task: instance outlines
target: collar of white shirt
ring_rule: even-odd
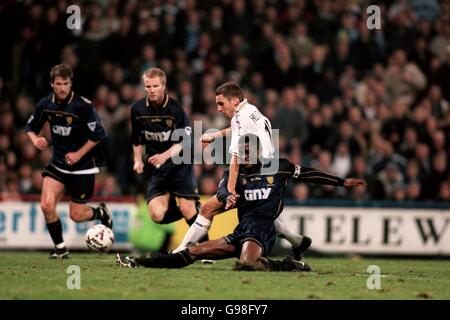
[[[243,101],[236,107],[236,111],[240,111],[241,110],[248,104],[247,99],[243,99]]]

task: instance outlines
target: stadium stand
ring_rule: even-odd
[[[0,37],[3,41],[0,56],[0,191],[2,200],[20,199],[22,195],[39,194],[42,179],[40,172],[51,156],[50,151],[37,151],[27,139],[23,128],[38,99],[49,91],[49,68],[57,63],[66,62],[75,70],[74,90],[92,100],[110,136],[108,169],[97,179],[96,194],[100,196],[130,195],[142,191],[144,180],[132,172],[129,114],[130,103],[143,95],[139,74],[149,67],[158,66],[166,71],[171,95],[182,102],[191,119],[203,121],[203,129],[226,127],[226,120],[216,112],[214,88],[226,80],[239,81],[251,103],[258,105],[280,131],[280,154],[292,161],[332,172],[341,176],[361,177],[369,182],[368,191],[336,192],[323,187],[289,185],[289,197],[295,199],[344,199],[408,201],[450,201],[449,159],[450,151],[450,4],[449,0],[374,1],[381,8],[382,28],[374,31],[367,28],[364,1],[295,0],[291,1],[254,0],[186,1],[80,1],[82,16],[82,30],[69,30],[66,26],[68,1],[7,1],[0,3]],[[204,164],[195,166],[201,194],[213,194],[223,168]]]

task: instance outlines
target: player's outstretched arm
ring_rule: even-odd
[[[209,133],[205,133],[201,136],[200,140],[202,143],[203,144],[207,144],[212,143],[215,139],[229,135],[231,132],[231,128],[229,127],[215,132]]]
[[[332,174],[312,168],[304,167],[300,167],[300,174],[296,177],[300,180],[307,183],[319,184],[324,185],[343,186],[347,187],[366,186],[366,182],[362,180],[350,178],[344,179]]]

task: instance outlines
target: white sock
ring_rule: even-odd
[[[63,249],[65,247],[65,243],[63,242],[60,243],[54,246],[58,249]]]
[[[282,223],[278,217],[274,222],[275,229],[279,237],[285,239],[291,243],[292,247],[298,247],[301,243],[303,239],[303,236],[289,231],[285,224]]]
[[[189,243],[196,243],[201,240],[205,236],[206,236],[209,230],[211,225],[211,221],[204,217],[200,215],[198,215],[194,223],[190,227],[183,239],[181,244],[172,252],[175,253],[179,252],[185,249]]]

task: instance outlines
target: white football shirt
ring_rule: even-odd
[[[235,113],[231,121],[231,142],[229,150],[230,154],[239,156],[239,149],[238,145],[240,137],[249,134],[257,135],[261,144],[262,157],[266,159],[272,159],[274,155],[274,146],[272,136],[272,130],[270,121],[252,104],[248,103],[247,99],[244,99],[236,109]]]

